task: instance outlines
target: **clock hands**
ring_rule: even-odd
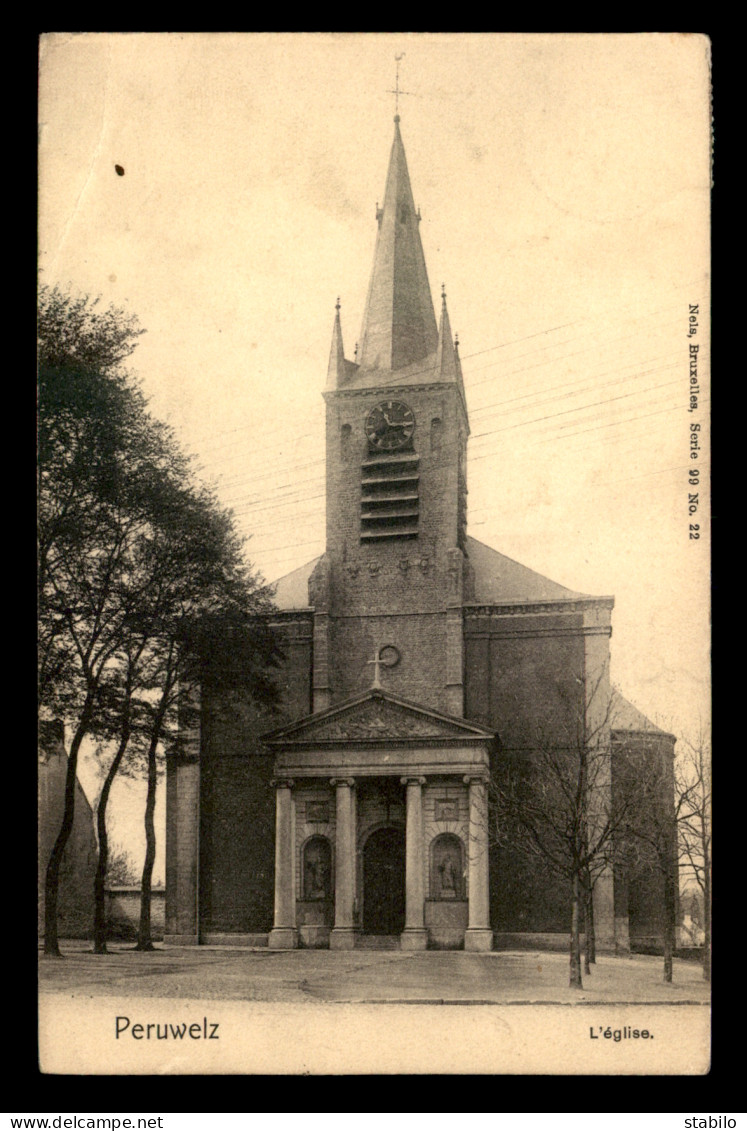
[[[386,423],[389,428],[395,428],[404,429],[409,426],[409,422],[405,421],[402,422],[392,421],[387,415],[382,408],[382,414]]]

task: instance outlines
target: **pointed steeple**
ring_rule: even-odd
[[[446,300],[445,286],[442,284],[442,304],[435,374],[435,380],[454,381],[458,385],[466,412],[466,400],[460,360],[458,350],[458,340],[453,340]]]
[[[442,304],[435,375],[437,380],[457,380],[456,356],[454,347],[446,301],[445,285],[442,285]]]
[[[465,390],[459,350],[459,339],[457,334],[454,339],[454,351],[457,375],[457,382],[461,395],[466,415],[468,416]],[[468,435],[470,430],[468,419],[467,422],[467,429]]]
[[[399,125],[399,114],[394,117],[395,129],[382,209],[377,207],[378,232],[372,272],[364,316],[359,361],[361,369],[381,369],[393,371],[422,360],[435,352],[438,342],[438,332],[419,231],[420,217],[415,208]]]
[[[338,296],[335,308],[336,313],[333,328],[333,334],[328,369],[327,388],[332,389],[336,388],[343,383],[346,372],[340,316],[340,300]]]

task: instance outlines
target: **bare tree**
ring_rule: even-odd
[[[678,843],[681,867],[695,879],[703,899],[703,926],[704,936],[703,977],[710,982],[711,974],[711,814],[712,801],[711,780],[711,749],[707,734],[702,729],[694,739],[685,738],[680,756],[675,764],[675,792],[677,807]]]
[[[618,776],[623,787],[636,802],[627,811],[620,839],[619,857],[628,873],[637,872],[639,876],[654,875],[661,886],[661,919],[664,964],[663,975],[666,982],[672,982],[677,909],[678,883],[677,835],[679,807],[675,792],[673,745],[661,743],[662,733],[652,729],[650,734],[638,733],[635,741],[618,751]]]
[[[611,735],[615,716],[615,694],[610,692],[605,669],[592,683],[580,686],[578,702],[567,724],[558,723],[553,730],[538,734],[530,754],[509,752],[499,757],[491,780],[492,808],[491,839],[504,844],[509,829],[527,852],[543,859],[569,886],[570,986],[583,988],[580,935],[583,919],[587,932],[586,973],[593,958],[593,890],[600,876],[613,865],[618,834],[623,830],[629,813],[636,803],[634,791],[613,787],[613,747]]]

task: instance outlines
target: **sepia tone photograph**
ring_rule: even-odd
[[[709,435],[711,108],[710,41],[686,33],[52,33],[41,36],[39,59],[38,509],[39,679],[38,824],[39,1043],[41,1072],[68,1075],[312,1074],[705,1075],[710,1065],[711,844]]]

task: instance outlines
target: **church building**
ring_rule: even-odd
[[[497,758],[533,747],[538,734],[565,734],[581,712],[597,712],[596,726],[609,729],[609,746],[638,737],[671,757],[674,742],[621,699],[617,719],[607,720],[612,598],[570,591],[467,535],[467,446],[470,428],[458,345],[452,336],[445,292],[435,312],[397,115],[383,201],[376,211],[376,244],[360,342],[353,361],[345,356],[338,300],[326,381],[326,552],[277,582],[274,624],[285,656],[278,677],[282,693],[279,714],[236,692],[218,692],[207,675],[200,694],[200,722],[167,770],[167,942],[264,942],[272,948],[314,947],[351,948],[384,939],[404,949],[444,948],[483,951],[542,936],[568,936],[570,897],[561,879],[539,863],[533,867],[490,835],[490,777]],[[597,945],[625,952],[633,943],[661,935],[659,905],[645,876],[639,883],[609,867],[594,886]]]

